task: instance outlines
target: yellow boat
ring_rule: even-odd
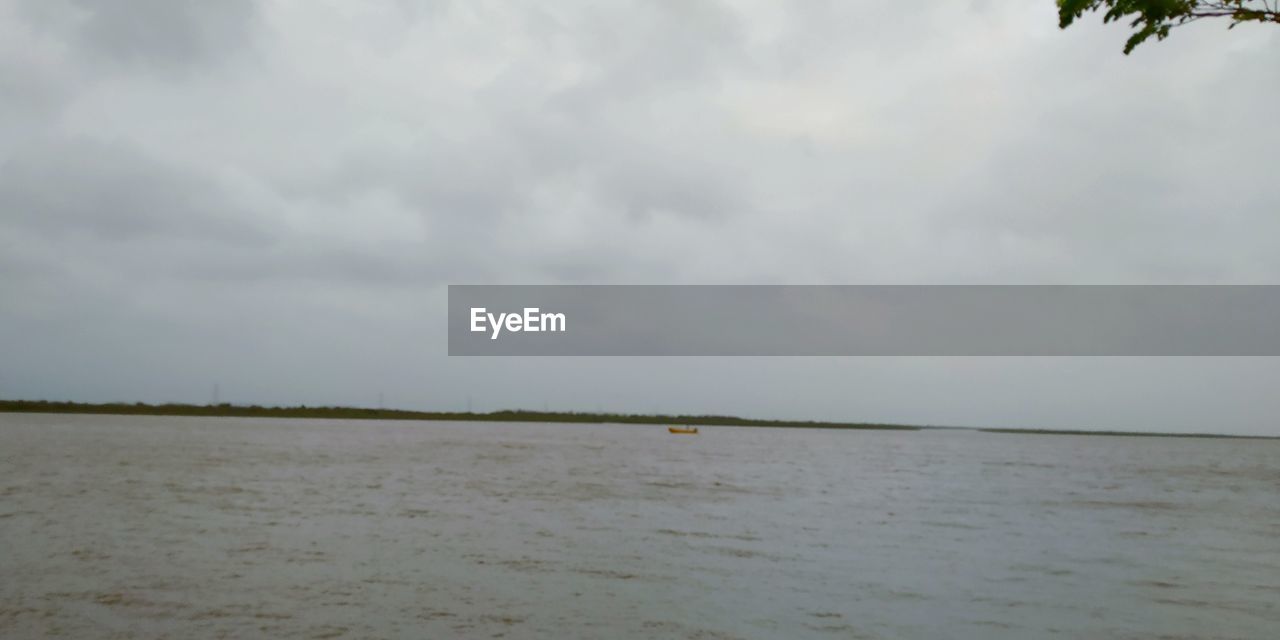
[[[673,434],[687,434],[694,435],[698,434],[698,428],[689,426],[685,427],[678,427],[672,426],[668,428],[669,432]]]

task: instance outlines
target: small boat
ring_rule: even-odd
[[[694,435],[698,434],[698,428],[693,426],[679,427],[671,426],[667,428],[671,434],[685,434]]]

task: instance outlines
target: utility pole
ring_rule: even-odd
[[[215,382],[213,386],[212,399],[212,406],[217,406],[220,402],[220,391],[219,384]]]

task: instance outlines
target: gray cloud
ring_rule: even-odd
[[[214,2],[201,2],[193,0],[22,0],[21,12],[30,24],[75,47],[87,63],[107,62],[170,71],[193,65],[203,65],[237,53],[250,45],[250,36],[256,21],[256,7],[252,0],[229,0]]]
[[[262,402],[366,402],[380,391],[400,406],[456,406],[470,392],[484,408],[520,405],[939,422],[1274,432],[1275,403],[1253,381],[1277,374],[1272,360],[1214,361],[865,359],[477,361],[444,358],[445,283],[1274,283],[1280,275],[1280,194],[1271,175],[1280,129],[1268,125],[1280,86],[1275,28],[1191,25],[1168,41],[1121,57],[1122,29],[1090,23],[1059,32],[1052,2],[892,3],[514,3],[410,2],[334,5],[273,2],[0,2],[0,396],[203,401],[216,379],[229,399]]]
[[[143,237],[163,242],[173,236],[199,237],[202,241],[241,245],[261,244],[269,240],[246,212],[242,211],[210,180],[201,174],[192,174],[152,159],[125,145],[80,138],[44,140],[14,150],[0,167],[0,207],[7,212],[6,219],[48,234],[86,233],[108,242]]]

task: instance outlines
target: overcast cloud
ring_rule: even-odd
[[[1280,283],[1280,124],[1280,27],[1200,22],[1123,57],[1124,28],[1093,19],[1059,32],[1053,0],[944,2],[414,2],[0,0],[0,397],[207,402],[217,381],[224,400],[270,404],[377,404],[414,408],[531,408],[729,413],[750,416],[1020,426],[1280,433],[1280,362],[1263,358],[452,359],[445,356],[445,285],[450,283],[1055,284]]]

